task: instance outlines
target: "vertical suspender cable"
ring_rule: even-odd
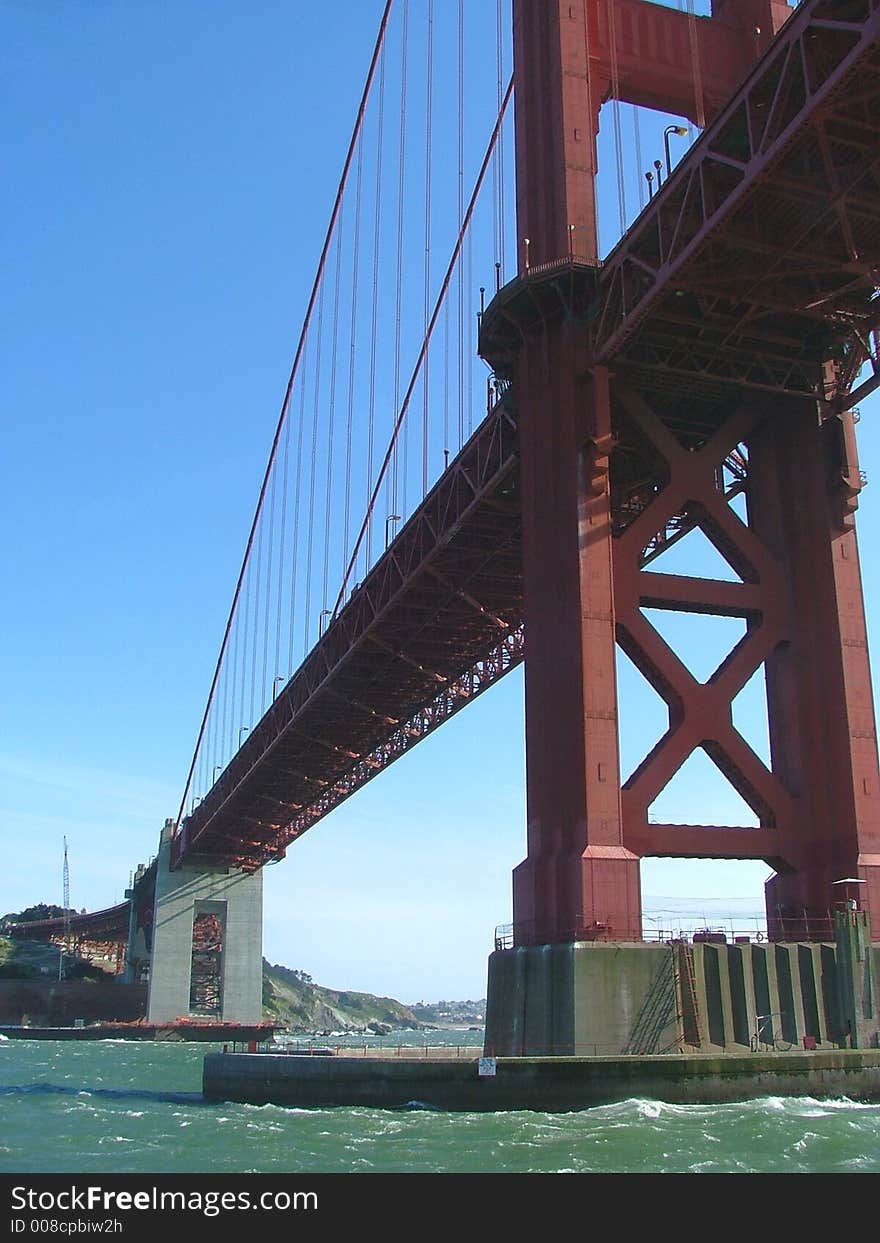
[[[231,756],[234,752],[234,747],[236,708],[238,685],[238,668],[240,627],[238,618],[236,618],[234,627],[235,633],[232,671],[232,682],[230,690],[230,712],[228,724],[229,731],[228,752]]]
[[[278,472],[276,467],[272,473],[269,504],[269,522],[266,582],[266,598],[264,622],[263,660],[262,665],[263,711],[266,706],[266,697],[268,669],[270,618],[272,591],[274,583],[273,566],[275,523],[275,514]],[[278,581],[278,590],[280,596],[280,575]]]
[[[467,321],[469,334],[475,331],[474,297],[473,280],[473,236],[469,221],[466,233],[465,258],[465,283],[467,291]],[[474,423],[473,364],[476,351],[475,346],[470,346],[467,351],[466,358],[466,382],[468,413],[468,435],[472,434]]]
[[[613,110],[617,172],[620,231],[621,236],[626,232],[627,218],[622,134],[621,129],[619,70],[617,50],[615,10],[615,0],[608,0],[609,29],[612,83]]]
[[[401,321],[402,299],[404,225],[405,181],[407,76],[408,23],[409,0],[404,0],[403,7],[401,45],[401,97],[398,166],[398,191],[395,331],[394,354],[394,412],[398,409],[400,386],[401,345],[402,326]],[[399,455],[398,446],[395,442],[392,470],[391,513],[397,514],[400,501],[398,475]]]
[[[690,50],[698,126],[701,130],[705,128],[706,122],[699,48],[699,38],[696,17],[692,0],[687,0]]]
[[[476,180],[431,316],[393,430],[391,439],[376,480],[367,513],[364,517],[342,581],[333,612],[334,618],[339,611],[370,517],[369,511],[374,505],[392,457],[394,442],[404,421],[412,395],[423,367],[433,331],[449,288],[455,267],[459,260],[466,237],[470,236],[470,225],[474,207],[488,169],[495,143],[498,139],[506,112],[513,90],[513,78],[511,77]]]
[[[311,627],[311,608],[315,511],[318,434],[322,373],[321,368],[325,291],[322,283],[319,299],[317,323],[312,427],[310,461],[306,570],[303,627],[304,642],[303,655],[309,650]]]
[[[695,127],[693,122],[689,116],[687,122],[690,146],[695,140]],[[687,0],[677,0],[678,10],[684,15],[687,11]],[[691,50],[691,60],[693,64],[693,54]]]
[[[361,129],[372,82],[385,36],[393,0],[386,0],[353,131],[346,157],[307,308],[260,492],[219,653],[175,823],[175,833],[178,831],[198,758],[229,638],[269,480],[274,463],[315,300],[341,205],[350,166]]]
[[[226,753],[229,724],[229,720],[230,672],[229,667],[224,667],[223,675],[222,707],[220,749],[220,761],[222,762]],[[214,763],[216,767],[218,761],[216,756]]]
[[[498,261],[501,265],[501,274],[505,269],[505,195],[504,172],[504,143],[502,134],[497,145],[498,161],[498,206],[499,214]],[[500,112],[503,95],[503,33],[502,0],[497,0],[496,13],[497,69],[497,108]]]
[[[374,200],[373,264],[372,277],[372,311],[370,355],[369,402],[366,485],[366,500],[369,498],[372,480],[375,421],[376,368],[378,321],[381,221],[381,194],[383,163],[385,73],[385,55],[384,48],[380,60],[378,100],[376,170]],[[366,542],[366,569],[372,564],[372,524],[369,525]]]
[[[358,152],[356,183],[352,275],[350,342],[349,374],[344,505],[343,538],[343,559],[347,551],[350,523],[352,443],[353,431],[356,370],[356,353],[361,217],[362,186],[363,176],[363,151],[361,145]]]
[[[584,60],[587,67],[587,123],[589,127],[589,171],[593,181],[593,189],[595,194],[595,175],[597,171],[595,155],[595,124],[593,114],[593,68],[590,56],[589,20],[594,8],[589,0],[584,0]],[[593,213],[593,226],[595,230],[595,237],[584,237],[580,252],[575,244],[575,254],[589,256],[592,252],[593,243],[595,240],[595,254],[602,255],[602,243],[599,236],[599,213],[598,204]]]
[[[337,237],[333,309],[333,325],[331,351],[326,488],[324,507],[324,556],[322,586],[322,607],[326,610],[328,598],[331,531],[332,491],[334,456],[335,415],[337,377],[339,323],[341,296],[342,239],[341,231]]]
[[[230,726],[230,753],[234,753],[237,734],[236,720],[240,720],[240,712],[238,708],[239,682],[240,673],[241,635],[242,626],[240,617],[235,618],[235,632],[234,673],[231,697]],[[243,656],[241,662],[241,667],[243,670]]]
[[[255,710],[255,696],[257,680],[257,664],[259,633],[259,618],[262,577],[262,569],[264,534],[264,524],[260,523],[258,527],[257,550],[257,566],[255,579],[254,596],[253,641],[251,671],[249,723],[251,727],[256,719]]]
[[[638,173],[637,179],[639,187],[639,198],[640,210],[645,208],[646,202],[645,180],[641,174],[643,168],[639,110],[637,106],[633,106],[634,141],[637,167]]]
[[[280,671],[281,655],[281,645],[284,587],[285,547],[288,501],[288,488],[290,433],[290,418],[285,420],[282,462],[282,498],[278,562],[279,584],[276,615],[275,655],[274,663],[276,674]],[[291,671],[288,667],[286,672],[288,677]]]
[[[464,0],[459,0],[458,7],[458,219],[461,223],[464,209]],[[458,333],[457,366],[458,376],[458,443],[459,449],[464,441],[464,353],[468,339],[464,316],[464,296],[463,269],[460,262],[457,266],[457,301]]]
[[[250,606],[252,577],[250,564],[248,564],[244,586],[244,624],[242,638],[242,656],[239,713],[239,723],[245,719],[245,712],[247,673],[249,649],[248,642],[250,615]]]
[[[426,103],[425,244],[424,295],[424,331],[427,336],[430,303],[430,262],[431,206],[432,140],[433,69],[433,0],[428,0]],[[422,442],[422,493],[427,493],[428,481],[429,401],[429,361],[426,355],[424,362],[423,380],[424,388]]]
[[[589,160],[588,167],[595,193],[596,163],[596,135],[594,123],[590,32],[589,27],[590,14],[593,10],[590,0],[583,0],[584,10],[584,47],[586,98],[586,110],[588,131],[587,138],[589,145]],[[599,216],[597,205],[594,215],[595,238],[576,239],[574,245],[575,253],[590,257],[594,241],[597,256],[601,254],[599,231]]]
[[[303,446],[305,419],[306,378],[307,367],[299,380],[300,390],[297,433],[297,447],[295,457],[295,473],[293,528],[291,544],[291,564],[290,577],[291,587],[290,620],[288,636],[288,668],[291,672],[294,666],[296,611],[300,568],[299,555],[300,551],[299,543],[300,507],[302,490]]]
[[[499,158],[497,145],[492,155],[492,189],[491,193],[492,215],[492,234],[493,260],[496,265],[499,261],[499,178],[498,162]]]
[[[449,369],[450,320],[449,299],[444,301],[443,352],[444,356],[443,369],[443,442],[445,458],[448,465],[450,438],[449,437],[450,423],[449,384],[450,380]]]

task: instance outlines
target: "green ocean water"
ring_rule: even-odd
[[[768,1097],[737,1104],[683,1106],[638,1098],[569,1114],[527,1112],[472,1114],[423,1110],[391,1111],[361,1108],[303,1109],[205,1102],[200,1092],[203,1057],[214,1045],[111,1041],[57,1042],[0,1041],[0,1173],[425,1173],[448,1172],[475,1173],[875,1173],[880,1172],[880,1105],[848,1101]],[[446,1041],[478,1044],[478,1033],[449,1033]]]

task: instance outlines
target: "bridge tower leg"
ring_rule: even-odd
[[[675,430],[628,386],[625,364],[612,375],[591,363],[587,323],[571,307],[522,326],[511,368],[520,437],[526,643],[527,857],[514,873],[514,949],[497,952],[490,961],[486,1048],[499,1053],[619,1052],[627,1047],[626,1023],[651,992],[660,959],[645,947],[623,944],[641,939],[639,860],[643,855],[767,859],[778,873],[766,891],[771,937],[783,938],[797,915],[809,940],[821,922],[832,940],[833,880],[860,876],[880,927],[880,790],[862,597],[851,510],[858,488],[850,415],[820,428],[816,406],[739,391],[709,429]],[[701,74],[694,74],[687,15],[640,0],[514,0],[519,284],[536,289],[544,266],[570,262],[572,278],[598,260],[594,181],[599,108],[615,76],[620,97],[701,120],[719,106],[756,58],[755,26],[766,41],[790,12],[775,0],[715,0],[712,22],[700,18]],[[696,746],[700,745],[758,815],[759,829],[649,824],[648,807]],[[705,687],[695,683],[645,620],[644,606],[745,618],[748,634]],[[669,706],[670,730],[621,790],[614,646],[618,641]],[[703,530],[744,579],[741,585],[644,573],[642,555],[653,537],[682,513]],[[772,772],[761,763],[732,726],[732,699],[763,661],[766,673]],[[646,464],[648,482],[633,517],[620,511],[621,442]],[[748,522],[742,523],[725,500],[722,473],[731,453],[743,459],[748,475]],[[638,40],[665,50],[663,65],[645,55]],[[673,422],[690,417],[684,400]],[[511,294],[504,313],[517,318]]]
[[[790,935],[801,915],[811,924],[829,920],[845,895],[833,883],[846,877],[860,880],[858,903],[870,916],[875,929],[880,929],[880,775],[860,566],[855,527],[855,510],[861,483],[851,412],[819,424],[814,404],[797,402],[777,410],[760,427],[750,443],[750,523],[785,570],[792,613],[791,642],[777,645],[767,662],[767,699],[773,771],[794,796],[797,817],[783,836],[775,875],[766,888],[768,927],[772,939]]]
[[[190,1017],[219,1022],[258,1024],[262,1016],[262,871],[249,874],[231,869],[209,869],[185,864],[172,871],[170,865],[174,821],[167,820],[161,834],[157,865],[147,1016],[150,1023],[166,1023]]]

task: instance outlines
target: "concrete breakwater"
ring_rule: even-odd
[[[716,1103],[768,1096],[805,1096],[880,1101],[880,1050],[833,1050],[735,1055],[685,1055],[582,1057],[418,1058],[287,1055],[282,1053],[211,1053],[204,1060],[203,1091],[207,1099],[303,1107],[356,1106],[395,1108],[420,1106],[455,1111],[535,1110],[565,1112],[637,1097],[676,1103]]]

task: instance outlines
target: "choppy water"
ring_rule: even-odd
[[[673,1105],[639,1098],[569,1114],[522,1112],[477,1114],[344,1108],[310,1110],[204,1102],[200,1094],[202,1058],[214,1045],[109,1041],[79,1042],[8,1041],[0,1043],[0,1172],[90,1173],[111,1168],[121,1173],[575,1172],[579,1173],[740,1172],[880,1172],[880,1104],[772,1097],[725,1105]],[[474,1044],[480,1036],[462,1032],[451,1039]]]

